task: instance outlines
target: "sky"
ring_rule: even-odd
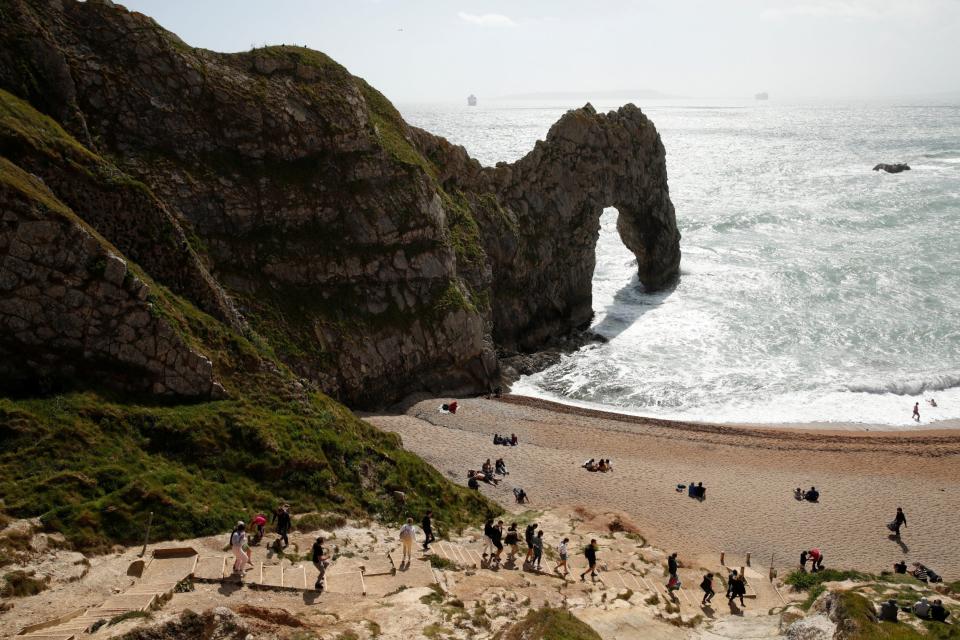
[[[860,99],[921,96],[960,96],[960,0],[269,0],[127,0],[123,5],[151,16],[191,45],[224,52],[240,51],[266,44],[298,44],[323,51],[397,102],[460,102],[471,92],[483,99],[540,92],[654,90],[671,95],[697,97],[741,97],[764,91],[783,99]]]

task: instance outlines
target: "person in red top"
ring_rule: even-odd
[[[458,402],[455,400],[448,404],[448,410],[451,414],[455,414],[457,410],[458,406]]]
[[[263,537],[265,533],[265,526],[267,523],[266,517],[262,514],[258,513],[251,521],[251,525],[256,528],[256,533],[252,544],[256,545]]]
[[[812,561],[812,565],[811,570],[813,572],[819,571],[823,569],[823,556],[821,550],[818,548],[814,548],[809,551],[809,557]]]

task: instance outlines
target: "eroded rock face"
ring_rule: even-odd
[[[652,123],[632,104],[602,116],[589,106],[566,114],[527,156],[512,164],[485,168],[445,140],[407,126],[384,96],[319,52],[293,47],[271,47],[238,54],[218,54],[190,47],[146,17],[117,6],[71,0],[7,0],[0,30],[0,85],[56,119],[80,142],[147,187],[148,195],[113,195],[108,213],[90,203],[91,186],[64,179],[47,155],[0,147],[46,182],[62,200],[156,279],[210,314],[270,346],[286,363],[327,392],[357,407],[384,404],[415,391],[458,393],[486,391],[500,382],[496,350],[533,352],[590,323],[591,287],[600,214],[604,206],[618,206],[620,236],[637,257],[639,280],[650,288],[662,287],[677,275],[679,238],[667,189],[664,149]],[[177,248],[158,248],[150,239],[170,234]],[[137,209],[149,210],[151,225],[132,225]]]
[[[150,286],[128,268],[128,263],[79,221],[73,220],[63,204],[56,201],[41,183],[0,157],[0,378],[28,388],[35,386],[38,378],[57,377],[113,376],[120,387],[186,396],[208,396],[214,384],[211,360],[192,349],[152,302]]]

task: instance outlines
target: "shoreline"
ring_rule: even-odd
[[[734,559],[750,553],[760,562],[792,568],[801,549],[823,548],[827,566],[881,572],[900,560],[923,562],[946,577],[960,575],[960,551],[952,538],[960,522],[960,430],[867,431],[767,428],[679,422],[599,411],[511,394],[500,399],[470,398],[462,400],[457,414],[441,413],[439,406],[450,399],[429,398],[410,405],[401,413],[366,414],[363,418],[381,429],[399,434],[404,447],[422,457],[450,480],[465,486],[467,469],[478,469],[485,459],[504,458],[509,473],[498,486],[481,485],[481,492],[513,514],[528,510],[581,507],[594,512],[622,511],[637,523],[644,537],[657,548],[676,551],[698,562],[713,560],[719,551]],[[890,539],[885,525],[902,504],[910,521],[902,541]],[[591,473],[581,468],[583,460],[600,457],[613,460],[614,473]],[[677,484],[702,481],[708,492],[703,502],[676,491]],[[793,488],[816,486],[822,495],[818,504],[794,500]],[[519,447],[493,446],[492,434],[518,434]],[[532,499],[529,505],[516,505],[511,492],[521,486]]]
[[[728,428],[745,430],[778,431],[805,433],[824,433],[853,434],[869,432],[873,435],[880,434],[901,434],[946,435],[960,431],[960,419],[945,419],[911,426],[847,422],[800,422],[778,423],[716,422],[659,418],[617,411],[615,407],[604,409],[521,394],[506,393],[499,400],[522,405],[541,408],[559,413],[596,417],[605,419],[637,424],[645,424],[694,430],[705,429],[723,429]]]

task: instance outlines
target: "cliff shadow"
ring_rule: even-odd
[[[634,273],[628,282],[617,291],[611,303],[604,308],[605,317],[597,324],[592,326],[591,330],[608,340],[612,340],[633,325],[643,315],[664,303],[675,290],[679,283],[679,278],[675,279],[668,287],[652,292],[647,290],[640,281],[638,274]]]

